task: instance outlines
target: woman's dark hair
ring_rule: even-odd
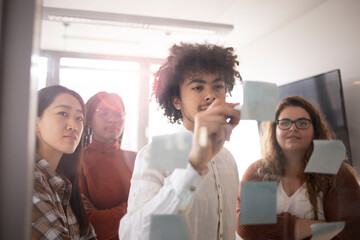
[[[125,107],[122,99],[118,94],[114,93],[110,93],[103,91],[101,91],[94,95],[87,101],[86,106],[87,111],[86,114],[86,120],[87,118],[84,128],[84,146],[87,146],[91,141],[92,132],[91,123],[93,119],[94,114],[99,103],[103,102],[111,108],[111,102],[105,100],[106,98],[110,98],[117,99],[119,100],[124,110],[125,110]],[[123,137],[123,133],[122,132],[118,139],[119,145],[121,145],[122,137]]]
[[[166,61],[154,75],[153,95],[160,106],[160,108],[164,109],[164,115],[169,119],[171,123],[180,123],[182,116],[181,111],[176,109],[172,104],[173,97],[180,97],[180,85],[189,74],[201,72],[208,73],[217,73],[224,78],[226,93],[231,93],[235,84],[235,78],[238,78],[241,82],[241,77],[235,66],[239,65],[233,48],[226,48],[222,46],[207,43],[203,44],[197,44],[181,43],[178,45],[173,45],[169,51],[170,53]]]
[[[72,209],[78,221],[80,228],[80,235],[86,235],[89,231],[90,227],[87,215],[82,202],[81,197],[79,186],[78,175],[82,149],[82,139],[75,150],[73,154],[63,154],[60,160],[56,170],[57,173],[66,177],[71,182],[72,186],[72,190],[71,194],[70,203]],[[71,95],[77,99],[80,104],[83,111],[85,114],[85,106],[83,101],[80,95],[74,91],[62,86],[58,85],[54,85],[42,89],[38,91],[38,103],[37,116],[40,117],[42,116],[44,111],[54,100],[58,95],[66,93]],[[37,153],[39,149],[38,139],[37,141]]]

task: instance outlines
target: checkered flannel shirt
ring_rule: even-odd
[[[72,186],[70,181],[56,173],[51,167],[51,165],[44,159],[36,160],[35,171],[35,176],[34,189],[32,197],[33,208],[32,219],[32,239],[97,239],[93,228],[89,229],[89,233],[85,236],[80,236],[80,231],[78,222],[72,210],[69,202],[71,195]]]

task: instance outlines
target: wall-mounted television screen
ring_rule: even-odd
[[[351,157],[350,143],[349,139],[345,108],[342,86],[340,71],[339,69],[332,71],[283,85],[278,87],[278,102],[286,96],[297,95],[305,98],[311,101],[320,111],[336,135],[336,138],[342,140],[347,150],[348,160],[350,164],[352,164]]]

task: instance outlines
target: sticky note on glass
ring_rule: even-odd
[[[312,236],[311,240],[327,240],[331,239],[337,235],[338,233],[342,231],[345,226],[345,222],[341,221],[342,222],[335,222],[321,223],[311,224]]]
[[[190,240],[189,225],[187,219],[185,215],[180,214],[178,215],[151,215],[150,232],[150,240]]]
[[[188,157],[191,149],[192,143],[192,134],[189,132],[179,132],[179,133],[157,136],[153,137],[150,152],[150,157],[149,168],[157,169],[162,170],[169,170],[177,168],[185,168],[188,162]]]
[[[243,103],[240,107],[241,113],[241,119],[246,120],[270,121],[274,120],[276,106],[277,104],[277,85],[272,83],[253,81],[243,81]]]
[[[341,140],[313,140],[314,148],[313,152],[305,169],[304,172],[311,172],[327,174],[335,174],[339,171],[340,166],[344,159],[346,153],[346,149],[344,145]]]
[[[276,202],[277,196],[277,182],[273,181],[268,182],[241,182],[241,205],[240,222],[242,225],[255,224],[271,224],[277,222],[276,208],[277,208]]]

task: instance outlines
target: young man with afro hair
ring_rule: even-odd
[[[240,122],[240,112],[234,108],[237,104],[225,102],[226,94],[230,94],[235,84],[236,80],[241,81],[241,77],[236,68],[238,61],[233,49],[213,44],[195,44],[181,43],[170,48],[170,53],[166,61],[155,74],[155,80],[153,88],[153,94],[160,107],[164,110],[164,114],[173,123],[182,123],[186,130],[193,133],[192,147],[189,156],[189,161],[185,169],[177,169],[170,171],[165,171],[149,168],[149,161],[151,144],[144,147],[138,153],[131,182],[127,215],[121,220],[119,232],[120,239],[149,239],[151,215],[185,214],[188,220],[191,239],[215,240],[220,239],[235,239],[236,223],[236,204],[239,182],[235,160],[229,151],[223,147],[225,141],[230,139],[232,129]]]

